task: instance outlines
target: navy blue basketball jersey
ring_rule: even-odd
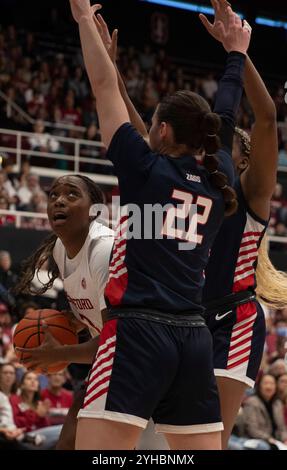
[[[202,313],[203,309],[201,305],[204,276],[204,270],[207,263],[211,246],[223,220],[225,207],[221,191],[211,185],[207,171],[190,155],[174,158],[164,155],[153,153],[148,145],[130,123],[124,123],[115,134],[108,151],[108,158],[112,160],[119,180],[122,214],[116,233],[112,258],[109,270],[109,279],[105,292],[108,304],[112,307],[144,307],[172,313],[185,312]],[[234,178],[231,155],[222,149],[219,153],[222,168],[227,175],[231,184]],[[167,206],[160,224],[158,214],[153,224],[148,220],[146,214],[155,203],[159,208]],[[137,234],[132,238],[128,235],[138,224],[139,218],[141,223]],[[130,223],[137,207],[139,210],[135,222]]]
[[[206,277],[206,281],[203,293],[203,299],[204,305],[217,300],[221,300],[228,295],[246,290],[254,293],[256,285],[256,281],[255,272],[257,263],[259,247],[268,225],[268,221],[263,220],[256,215],[249,207],[244,197],[240,181],[237,177],[234,188],[237,193],[239,207],[237,212],[230,217],[226,218],[217,235],[211,251],[207,267],[205,271]]]

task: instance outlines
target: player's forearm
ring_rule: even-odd
[[[66,361],[70,363],[91,364],[93,361],[98,348],[99,342],[99,337],[95,337],[88,341],[80,344],[74,345],[66,345],[59,348],[57,354],[59,363],[61,361],[65,362]]]
[[[230,125],[234,125],[236,117],[240,104],[243,88],[243,78],[245,63],[245,56],[238,52],[230,52],[228,56],[225,68],[224,74],[219,83],[214,110],[217,113],[223,118],[229,121]]]
[[[236,116],[238,112],[241,100],[243,89],[243,82],[244,68],[246,59],[243,54],[236,52],[231,52],[228,56],[225,68],[224,74],[219,83],[214,110],[214,112],[218,113],[222,120],[222,127],[220,133],[222,147],[225,147],[231,154],[233,143],[233,138],[236,121]]]
[[[108,54],[97,29],[92,16],[83,16],[79,22],[79,27],[80,37],[83,55],[86,68],[90,83],[93,91],[96,97],[99,87],[104,87],[109,89],[112,87],[118,86],[117,81],[117,75],[113,64]]]
[[[244,88],[249,102],[251,106],[255,116],[255,120],[260,120],[268,122],[272,122],[276,121],[276,108],[274,103],[262,79],[254,65],[251,60],[249,56],[247,56],[245,69],[244,76]]]
[[[122,77],[117,67],[116,68],[118,80],[118,83],[121,95],[126,105],[130,120],[131,124],[133,125],[142,136],[143,138],[147,139],[148,137],[148,133],[145,125],[141,117],[137,111],[130,98],[128,94]]]

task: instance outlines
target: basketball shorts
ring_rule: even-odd
[[[205,317],[207,325],[213,337],[214,371],[216,376],[228,377],[242,382],[253,388],[258,373],[263,353],[266,332],[265,319],[263,309],[257,301],[251,301],[234,307],[221,307],[219,311],[215,309],[206,313]]]
[[[213,432],[222,430],[219,401],[212,359],[212,340],[210,332],[203,322],[201,327],[177,326],[136,318],[118,318],[106,321],[100,337],[100,344],[96,358],[91,370],[83,407],[78,414],[78,418],[98,418],[131,424],[145,429],[151,416],[155,423],[156,432],[188,434]]]

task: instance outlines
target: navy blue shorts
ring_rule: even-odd
[[[156,424],[156,432],[177,433],[202,433],[220,431],[224,428],[221,422],[219,401],[212,359],[212,337],[207,327],[176,326],[135,318],[120,318],[107,321],[100,336],[100,345],[95,362],[92,367],[83,408],[79,412],[78,418],[98,418],[127,423],[143,428],[145,428],[151,416]]]
[[[216,376],[228,377],[247,384],[248,386],[253,387],[259,370],[262,358],[265,340],[266,331],[264,311],[257,301],[251,301],[235,307],[223,307],[219,310],[215,310],[211,313],[207,312],[205,317],[207,325],[213,337],[214,363],[214,371]]]

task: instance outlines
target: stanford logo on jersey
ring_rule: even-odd
[[[67,299],[69,303],[73,304],[78,310],[91,310],[94,308],[92,302],[91,303],[90,299],[74,299],[67,295]]]
[[[87,286],[85,278],[83,278],[81,282],[81,284],[84,290],[85,289],[86,289]]]

